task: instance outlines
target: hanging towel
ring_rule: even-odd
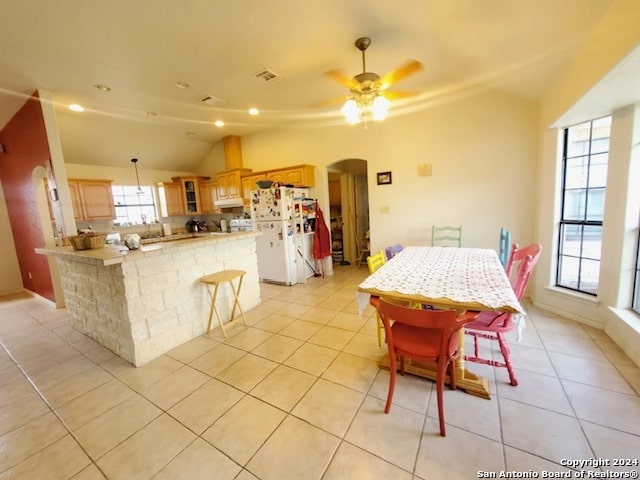
[[[331,256],[331,246],[329,230],[325,222],[322,211],[316,201],[316,217],[314,234],[313,256],[319,266],[323,277],[324,277],[325,273],[324,263],[323,259]]]

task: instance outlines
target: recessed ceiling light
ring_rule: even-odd
[[[218,120],[214,122],[214,125],[217,127],[223,127],[225,125],[224,121],[220,120]]]
[[[157,116],[157,113],[155,112],[146,112],[146,115],[149,116]]]
[[[67,107],[71,110],[75,112],[82,112],[85,110],[81,105],[77,104],[71,104]]]
[[[259,115],[260,111],[256,108],[253,107],[249,109],[248,113],[253,116]]]
[[[196,132],[191,131],[187,131],[186,134],[188,136],[195,136],[196,134]]]
[[[99,84],[95,84],[94,87],[95,88],[102,91],[107,92],[108,92],[112,89],[111,88],[105,85]]]
[[[189,84],[186,82],[177,82],[176,85],[176,87],[183,89],[189,88]]]

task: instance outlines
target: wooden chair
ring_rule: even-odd
[[[362,239],[360,243],[360,245],[358,249],[358,259],[356,265],[359,268],[362,262],[362,261],[367,259],[367,258],[370,254],[370,243],[369,239]]]
[[[400,362],[400,373],[404,373],[404,358],[425,362],[435,361],[437,365],[436,382],[438,409],[441,436],[446,436],[443,403],[443,396],[444,384],[447,370],[449,370],[450,385],[452,389],[456,389],[456,378],[454,361],[458,354],[459,331],[468,322],[474,318],[465,316],[459,319],[455,310],[422,310],[389,303],[378,297],[371,297],[370,302],[376,309],[383,323],[389,355],[390,375],[388,394],[385,409],[385,414],[390,411],[394,391],[398,358]]]
[[[377,254],[368,256],[367,261],[369,272],[371,274],[378,270],[386,261],[384,252],[381,249]]]
[[[395,245],[385,248],[385,253],[386,259],[387,261],[391,259],[392,258],[403,249],[402,245],[398,244],[395,244]]]
[[[432,246],[445,246],[462,247],[462,225],[454,226],[434,226],[432,228]]]
[[[474,355],[465,355],[465,360],[488,365],[507,368],[511,385],[517,386],[518,384],[510,358],[510,349],[506,340],[506,334],[516,328],[510,313],[480,312],[473,321],[465,326],[465,333],[472,336],[474,340]],[[540,255],[542,248],[540,244],[534,244],[521,248],[514,244],[508,259],[506,270],[507,276],[512,277],[512,270],[517,263],[516,271],[512,281],[512,286],[518,300],[522,299],[534,267]],[[485,358],[480,355],[479,338],[483,338],[498,342],[503,361],[498,361]]]
[[[511,232],[502,227],[500,231],[499,250],[499,257],[502,264],[506,269],[510,251],[511,245]]]
[[[370,275],[372,274],[380,268],[386,261],[384,252],[381,250],[376,254],[372,256],[367,257],[367,263]],[[378,345],[382,347],[382,333],[384,330],[380,317],[377,313],[377,331]]]

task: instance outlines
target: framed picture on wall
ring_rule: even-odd
[[[393,172],[390,171],[386,172],[378,172],[377,175],[377,184],[380,185],[391,184],[392,182],[392,173]]]

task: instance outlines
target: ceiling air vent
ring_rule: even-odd
[[[210,106],[218,106],[223,104],[227,102],[219,98],[207,95],[201,99],[201,102],[206,104]]]
[[[266,68],[264,68],[254,74],[255,78],[259,79],[265,82],[269,82],[275,80],[282,79],[279,75],[272,71]]]

